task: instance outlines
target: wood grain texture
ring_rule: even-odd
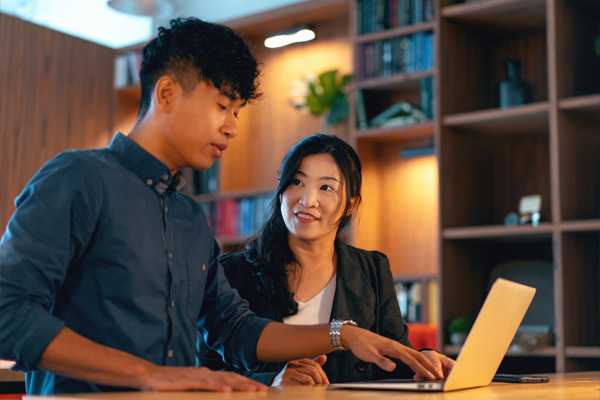
[[[0,231],[4,232],[7,223],[14,210],[14,200],[34,173],[48,160],[61,151],[76,148],[95,148],[108,145],[112,134],[112,128],[114,51],[4,14],[0,14],[0,45],[3,61],[0,65],[0,87],[2,94],[0,105],[0,130],[1,136],[0,157],[0,170],[3,177],[0,193]]]
[[[385,391],[343,390],[322,386],[287,386],[270,388],[265,392],[234,392],[228,393],[202,392],[131,392],[97,393],[46,396],[26,396],[23,400],[68,400],[84,399],[109,400],[224,400],[260,399],[267,400],[300,400],[313,399],[324,400],[389,399],[408,398],[422,400],[458,399],[465,400],[500,400],[513,399],[536,400],[597,400],[600,388],[597,371],[568,374],[549,374],[549,383],[525,385],[518,384],[494,383],[484,387],[445,393],[425,392],[411,392]]]
[[[358,149],[363,167],[363,204],[356,226],[355,242],[358,247],[384,252],[389,258],[393,274],[401,275],[414,274],[427,274],[435,276],[437,272],[437,232],[438,222],[437,191],[438,184],[437,173],[437,163],[434,156],[419,157],[408,159],[400,158],[400,151],[407,146],[407,142],[394,142],[376,143],[359,141]]]
[[[302,80],[306,74],[316,75],[331,69],[338,69],[340,74],[352,73],[351,45],[349,41],[347,16],[315,25],[316,40],[309,42],[296,44],[277,49],[268,49],[263,46],[264,35],[252,36],[250,38],[256,57],[264,64],[260,78],[263,97],[259,102],[247,106],[240,114],[238,125],[238,136],[232,141],[222,160],[221,187],[222,192],[252,188],[273,188],[277,182],[277,169],[285,154],[294,143],[306,136],[323,131],[323,117],[317,117],[294,108],[289,102],[289,93],[293,81]],[[344,124],[330,128],[330,132],[347,140],[347,127]]]

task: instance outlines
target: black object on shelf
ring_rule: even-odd
[[[520,72],[521,62],[516,59],[508,59],[503,62],[506,72],[506,80],[499,82],[499,108],[506,108],[525,104],[532,102],[531,85],[527,82],[521,79]]]

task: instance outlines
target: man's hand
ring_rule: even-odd
[[[317,356],[314,360],[307,358],[301,359],[288,362],[284,370],[280,385],[314,385],[329,384],[329,381],[321,366],[326,362],[327,358],[325,355]]]
[[[435,366],[442,369],[445,380],[448,376],[456,361],[442,354],[432,350],[425,350],[420,352],[427,357]],[[425,377],[423,375],[416,373],[413,379],[424,379]]]
[[[266,390],[267,386],[238,374],[230,372],[216,372],[204,367],[169,367],[157,365],[122,351],[95,343],[65,327],[56,336],[47,347],[43,354],[38,366],[56,374],[105,385],[135,388],[148,391],[173,391],[196,390],[230,391],[234,390],[249,391]]]
[[[376,334],[367,330],[349,325],[342,325],[341,338],[343,346],[352,351],[354,355],[364,361],[370,362],[374,363],[384,370],[389,372],[394,370],[396,366],[387,356],[400,359],[414,371],[418,375],[426,379],[443,379],[444,375],[441,362],[433,364],[429,357],[409,347],[403,345],[395,341]]]
[[[217,391],[226,392],[235,390],[238,391],[259,391],[266,390],[268,386],[233,372],[219,371],[214,371],[204,367],[164,367],[158,366],[152,370],[141,389],[147,391],[163,391],[202,390]]]

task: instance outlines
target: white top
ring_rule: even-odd
[[[286,317],[282,320],[285,324],[298,325],[328,324],[331,313],[336,286],[337,274],[335,274],[323,290],[307,302],[298,302],[298,313],[292,316]],[[285,372],[286,367],[273,379],[272,386],[280,386],[282,378]]]
[[[336,274],[335,274],[324,289],[307,302],[298,302],[298,313],[292,316],[283,318],[283,322],[286,324],[297,325],[304,325],[325,324],[329,323],[336,286]]]

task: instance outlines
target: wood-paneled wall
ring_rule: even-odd
[[[114,50],[63,34],[4,14],[0,14],[0,146],[0,233],[4,232],[10,217],[14,211],[14,200],[37,170],[48,160],[61,151],[76,148],[94,148],[106,146],[112,137],[114,95],[113,90]]]
[[[345,14],[337,18],[315,26],[316,39],[310,42],[296,44],[276,49],[268,49],[263,46],[264,35],[248,36],[256,56],[262,64],[261,83],[260,88],[264,95],[262,99],[255,104],[251,104],[241,111],[238,126],[238,136],[232,140],[222,160],[222,170],[220,187],[223,192],[255,188],[274,188],[277,184],[277,169],[285,154],[294,143],[306,136],[323,131],[323,117],[316,117],[296,109],[289,103],[290,91],[293,81],[301,81],[306,74],[318,75],[326,70],[337,69],[340,74],[352,73],[352,55],[351,46],[348,36],[348,19]],[[329,132],[346,139],[347,130],[344,124],[330,128]]]

